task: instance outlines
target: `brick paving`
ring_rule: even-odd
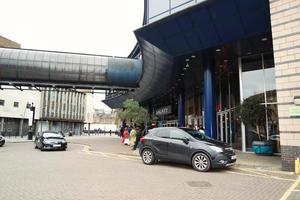
[[[127,199],[157,199],[162,200],[197,199],[220,199],[224,200],[229,199],[233,200],[264,199],[279,199],[294,182],[290,180],[278,179],[256,175],[251,173],[245,174],[235,169],[221,170],[214,170],[208,173],[200,173],[193,170],[190,166],[161,163],[151,166],[147,166],[137,159],[126,159],[126,155],[131,152],[128,147],[120,145],[118,137],[101,137],[96,138],[76,137],[67,139],[73,143],[90,144],[95,153],[82,152],[83,146],[70,144],[68,151],[41,152],[33,148],[33,143],[9,143],[0,149],[0,200],[13,200],[17,199],[26,200],[68,200],[87,199],[92,200],[101,199]],[[112,154],[95,154],[98,152],[106,152]],[[110,156],[117,154],[121,156]]]

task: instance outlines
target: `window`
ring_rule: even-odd
[[[171,139],[182,140],[186,138],[189,138],[184,132],[180,130],[174,129],[175,130],[171,130],[170,133],[170,137]]]
[[[154,133],[154,137],[155,136],[163,138],[170,138],[170,131],[168,129],[164,129],[162,130],[158,130]]]
[[[0,100],[0,106],[4,106],[5,101],[4,100]]]
[[[19,107],[19,102],[14,102],[13,107],[17,107],[15,108]]]

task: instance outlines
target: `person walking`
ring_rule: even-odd
[[[130,146],[132,146],[133,147],[135,143],[136,139],[136,135],[137,133],[135,129],[136,128],[132,128],[132,130],[131,130],[129,138],[130,142]]]
[[[141,137],[143,136],[143,131],[140,126],[137,126],[136,129],[136,133],[137,131],[136,135],[136,139],[133,147],[132,150],[136,150],[137,147]]]

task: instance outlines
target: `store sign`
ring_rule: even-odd
[[[300,106],[294,106],[290,108],[289,107],[289,111],[290,117],[300,117]]]
[[[163,107],[157,109],[156,112],[156,114],[157,116],[171,114],[172,112],[171,105]]]

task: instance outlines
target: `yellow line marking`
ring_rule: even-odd
[[[239,172],[227,171],[225,172],[235,174],[246,176],[255,177],[261,178],[274,179],[286,181],[290,181],[293,182],[296,180],[292,179],[287,179],[276,177],[263,176],[255,174],[248,174]]]
[[[296,181],[294,180],[296,179],[291,179],[278,177],[273,175],[265,174],[258,172],[254,170],[246,169],[241,169],[240,167],[240,170],[245,171],[247,172],[256,174],[263,177],[271,178],[279,180]]]
[[[300,182],[300,177],[299,175],[297,179],[290,187],[281,198],[280,200],[287,200],[287,199],[290,195]]]

